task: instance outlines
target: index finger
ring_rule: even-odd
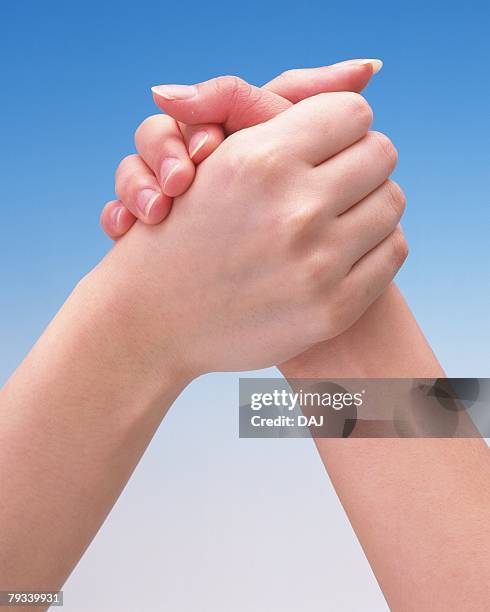
[[[368,59],[364,60],[350,60],[327,66],[316,68],[298,69],[288,70],[264,85],[264,89],[268,89],[294,103],[298,102],[306,98],[322,93],[341,91],[361,92],[366,86],[373,75],[381,69],[383,62],[377,59]]]

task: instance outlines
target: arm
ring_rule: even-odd
[[[396,228],[400,217],[385,206],[385,182],[394,162],[380,146],[380,136],[367,135],[371,112],[359,95],[338,93],[307,100],[266,123],[243,131],[224,143],[200,170],[190,190],[180,198],[166,223],[153,228],[138,223],[80,283],[22,365],[5,386],[0,397],[0,480],[3,488],[0,503],[0,589],[55,590],[62,584],[108,513],[170,404],[189,380],[209,371],[257,369],[282,361],[350,325],[387,286],[402,263],[405,246]],[[369,214],[379,222],[375,233],[370,222],[360,231],[355,217],[346,225],[340,216],[374,187],[380,196],[370,199]],[[333,247],[341,238],[352,244],[356,235],[363,247],[341,250]],[[342,194],[333,201],[324,197],[322,188]],[[350,179],[360,164],[365,171],[358,182]],[[314,122],[314,137],[305,134],[304,124]],[[287,185],[292,176],[295,182],[294,193]],[[321,136],[326,130],[332,135],[328,142]],[[339,312],[337,300],[349,306]],[[297,329],[297,334],[284,334],[284,329]],[[319,190],[311,193],[316,180]]]
[[[464,594],[456,582],[447,581],[444,575],[458,575],[459,560],[463,557],[474,572],[464,588],[472,592],[476,602],[484,601],[481,589],[485,582],[480,565],[488,539],[488,516],[484,516],[488,486],[479,488],[489,471],[488,450],[481,439],[444,440],[400,440],[386,439],[316,440],[320,453],[388,599],[397,608],[406,609],[408,597],[418,597],[421,610],[427,609],[438,591],[440,609],[444,609],[444,603],[459,592],[460,601]],[[285,376],[291,378],[314,377],[437,377],[445,375],[397,287],[392,285],[362,318],[341,336],[315,347],[280,367]],[[187,101],[159,100],[159,105],[168,113],[184,121],[191,114],[199,120],[210,121],[231,116],[233,125],[244,110],[238,105],[231,105],[226,113],[221,105],[227,100],[208,100],[209,105],[201,107],[198,97]],[[283,88],[277,89],[277,79],[270,84],[274,91],[294,101],[307,94],[302,70],[278,80]],[[415,588],[425,577],[430,575],[433,586],[425,590]],[[454,543],[454,554],[451,544],[445,546],[451,555],[441,554],[440,547],[442,537]],[[136,190],[127,190],[121,184],[121,191],[126,197],[124,204],[129,205]],[[445,507],[445,511],[427,516],[427,507]],[[251,107],[256,122],[263,120],[257,104]],[[155,176],[143,172],[139,178],[143,182]],[[400,584],[406,575],[409,588]],[[467,509],[469,505],[468,520],[461,520]],[[430,487],[425,487],[427,474],[430,478]],[[234,99],[249,99],[234,95]],[[430,565],[435,558],[438,565]],[[305,79],[311,85],[314,79]],[[359,473],[368,477],[359,479]]]
[[[0,480],[1,484],[0,517],[0,590],[58,590],[93,537],[116,500],[169,406],[189,380],[179,367],[170,348],[161,353],[162,366],[156,378],[150,352],[143,350],[141,327],[136,327],[129,310],[107,283],[101,268],[96,268],[76,288],[29,355],[2,390],[0,396]]]
[[[453,610],[486,611],[490,598],[490,456],[485,441],[477,438],[447,439],[324,439],[316,439],[318,451],[392,610],[442,611]],[[397,288],[393,284],[348,332],[327,343],[323,343],[281,366],[282,373],[289,378],[314,377],[441,377],[444,373]]]
[[[293,377],[300,371],[302,376],[340,378],[403,378],[420,377],[435,378],[445,376],[444,372],[399,290],[393,283],[378,300],[364,314],[357,322],[341,335],[327,342],[319,344],[301,355],[280,366],[281,371],[288,377]]]

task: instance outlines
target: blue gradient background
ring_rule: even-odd
[[[489,156],[489,8],[486,2],[262,2],[257,4],[216,2],[18,2],[0,8],[1,103],[2,249],[0,316],[0,381],[8,378],[82,274],[89,270],[111,246],[97,225],[100,208],[112,195],[114,170],[120,158],[133,150],[132,132],[140,121],[155,110],[149,91],[151,85],[169,82],[190,83],[231,72],[259,85],[286,68],[315,66],[353,57],[381,57],[386,65],[365,93],[375,110],[375,128],[390,134],[401,154],[396,178],[406,190],[409,206],[404,225],[411,245],[411,256],[398,280],[421,325],[450,376],[486,376],[490,375]],[[386,610],[386,604],[308,440],[256,441],[236,439],[237,376],[220,374],[197,380],[178,400],[103,529],[65,587],[65,610],[148,610],[249,611]]]

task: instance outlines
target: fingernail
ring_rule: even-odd
[[[167,158],[163,160],[160,169],[160,183],[161,181],[163,191],[165,191],[166,184],[170,178],[175,172],[181,164],[180,160],[176,158]]]
[[[152,189],[144,189],[138,194],[136,205],[141,214],[145,217],[149,216],[152,208],[157,200],[160,196],[160,193]]]
[[[382,60],[378,59],[366,59],[359,62],[361,65],[370,64],[372,68],[372,71],[373,75],[379,72],[383,66],[383,64]]]
[[[117,231],[119,224],[122,212],[123,212],[123,207],[121,206],[115,206],[111,212],[110,217],[111,224],[113,228],[113,229]]]
[[[198,88],[193,85],[161,85],[159,86],[155,86],[151,88],[151,91],[158,96],[160,96],[167,100],[182,100],[191,98],[198,94]]]
[[[189,152],[190,158],[193,158],[206,142],[208,140],[209,136],[208,132],[204,131],[199,131],[192,136],[189,142]]]

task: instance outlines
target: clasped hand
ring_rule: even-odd
[[[403,193],[389,177],[397,162],[397,152],[388,137],[369,130],[373,111],[359,93],[374,72],[372,62],[348,62],[332,67],[286,73],[261,90],[233,77],[223,77],[193,86],[165,86],[154,88],[155,102],[168,114],[149,117],[136,131],[137,154],[123,159],[115,177],[119,199],[109,203],[102,213],[102,225],[113,238],[123,235],[102,265],[111,268],[110,282],[118,288],[118,299],[129,306],[131,324],[153,348],[151,355],[171,351],[190,379],[208,371],[257,369],[283,362],[319,342],[335,337],[354,323],[391,282],[406,257],[408,249],[399,224],[405,205]],[[150,365],[158,368],[158,358]]]

